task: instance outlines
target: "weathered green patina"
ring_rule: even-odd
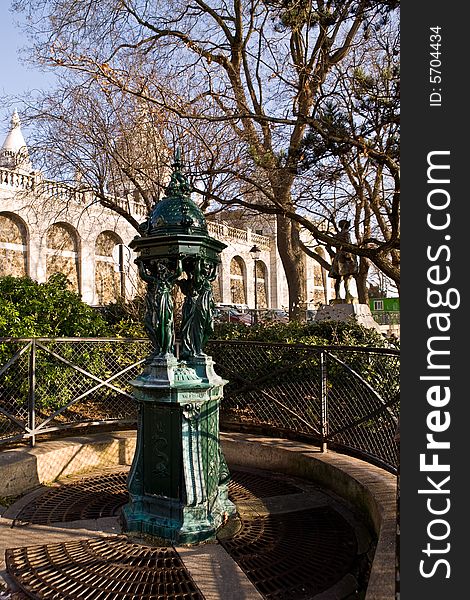
[[[229,472],[219,444],[219,409],[225,382],[214,371],[212,358],[202,351],[213,330],[213,311],[212,282],[215,278],[224,244],[209,236],[204,215],[190,197],[190,189],[177,152],[173,173],[164,198],[156,204],[131,245],[139,255],[136,260],[140,275],[147,284],[145,326],[154,348],[147,360],[143,373],[131,382],[139,408],[137,446],[128,481],[130,501],[122,510],[124,531],[137,532],[179,543],[191,544],[214,539],[217,531],[236,510],[228,498]],[[184,295],[181,330],[181,360],[175,356],[175,342],[173,292],[177,284]]]

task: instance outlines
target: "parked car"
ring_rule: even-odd
[[[259,321],[267,323],[272,322],[278,322],[287,323],[289,320],[289,315],[285,310],[281,309],[267,309],[259,312]]]
[[[217,303],[216,306],[217,309],[225,310],[232,309],[237,311],[238,312],[243,313],[247,311],[248,311],[248,306],[247,304],[237,303]]]
[[[218,305],[216,309],[214,317],[217,322],[229,322],[242,323],[247,325],[251,325],[253,321],[253,317],[248,313],[244,313],[230,307],[219,306]]]
[[[253,318],[251,314],[247,313],[242,313],[235,311],[229,311],[230,319],[229,317],[230,322],[238,322],[246,325],[250,325],[252,324],[254,319]]]

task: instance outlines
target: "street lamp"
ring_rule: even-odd
[[[231,291],[231,298],[232,304],[235,304],[236,297],[236,293],[237,289],[235,285],[232,285],[230,289]],[[228,321],[230,324],[231,320],[230,309],[229,307],[228,314]]]
[[[261,251],[255,244],[251,249],[250,252],[252,254],[254,261],[254,307],[255,309],[254,320],[255,326],[258,322],[258,315],[257,311],[258,307],[257,292],[257,261],[259,260]]]

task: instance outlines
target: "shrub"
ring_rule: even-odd
[[[390,343],[383,335],[376,331],[365,327],[355,321],[333,321],[327,320],[323,321],[303,323],[297,322],[264,324],[250,327],[237,323],[222,323],[216,324],[213,339],[228,340],[241,340],[267,342],[288,343],[292,344],[299,343],[311,345],[336,345],[382,347],[389,347]]]
[[[109,304],[99,309],[101,315],[114,335],[118,337],[131,338],[138,338],[147,337],[144,326],[144,322],[145,304],[143,296],[137,296],[132,300],[126,303],[121,299],[114,303]]]
[[[65,275],[58,273],[51,276],[46,283],[38,283],[27,277],[18,278],[10,276],[0,277],[0,337],[24,338],[33,337],[92,337],[109,336],[111,332],[107,323],[95,310],[82,301],[79,295],[69,289]],[[83,374],[73,370],[64,363],[41,350],[36,355],[36,370],[39,374],[36,388],[37,398],[36,403],[38,407],[57,408],[66,404],[74,397],[77,389],[90,379]],[[25,406],[29,385],[22,357],[13,367],[5,372],[0,380],[0,397],[9,398],[10,405]],[[93,369],[101,374],[105,374],[103,359],[98,349],[94,349],[87,355],[78,356],[72,345],[62,347],[62,357],[88,370]],[[0,343],[0,366],[4,364],[20,349],[19,345],[11,343]]]
[[[0,277],[0,337],[71,337],[86,336],[90,337],[105,336],[111,333],[108,325],[102,317],[93,309],[81,300],[80,296],[66,287],[68,283],[65,275],[58,273],[51,276],[46,283],[38,283],[27,277],[20,278],[11,276]]]

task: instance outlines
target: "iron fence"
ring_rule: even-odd
[[[260,428],[287,435],[301,435],[319,443],[324,451],[329,446],[354,451],[394,471],[398,463],[398,449],[394,438],[399,408],[399,353],[395,350],[375,348],[331,346],[327,347],[300,345],[229,341],[210,341],[206,350],[215,359],[217,372],[228,381],[220,414],[222,428]],[[150,349],[149,340],[72,338],[0,339],[0,443],[28,439],[32,445],[38,435],[61,429],[106,423],[129,424],[136,422],[136,404],[132,397],[130,382],[142,369],[142,364]]]
[[[321,444],[323,451],[327,446],[355,452],[395,472],[398,464],[398,449],[395,438],[399,409],[399,352],[392,349],[332,346],[328,347],[232,341],[213,341],[208,343],[208,351],[214,357],[217,372],[230,382],[226,385],[221,412],[221,423],[225,428],[242,427],[277,431],[283,434],[307,437]]]
[[[131,394],[130,381],[142,370],[141,366],[150,349],[149,340],[119,339],[66,338],[4,339],[0,340],[0,381],[0,442],[29,439],[33,445],[37,435],[61,429],[93,424],[114,423],[134,423],[136,419],[136,406]]]

